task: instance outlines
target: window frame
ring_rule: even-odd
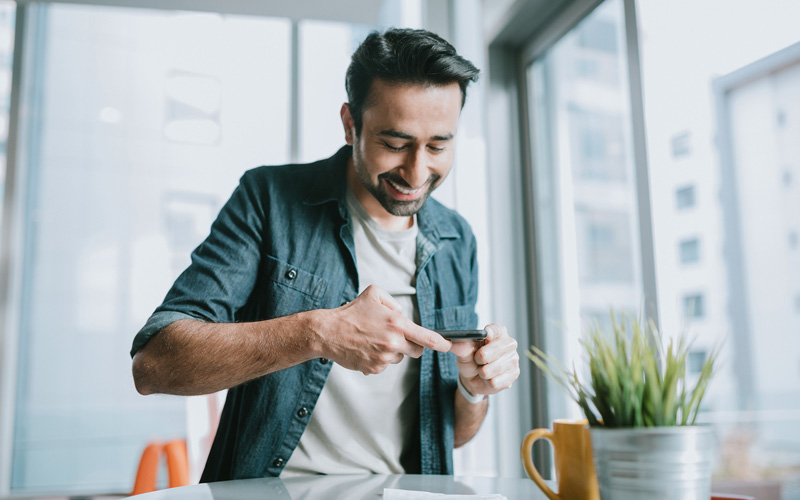
[[[529,139],[535,132],[529,116],[530,101],[526,76],[528,66],[541,57],[598,6],[603,0],[559,0],[548,2],[515,3],[495,25],[488,27],[490,95],[487,102],[499,105],[491,117],[508,128],[489,127],[488,142],[497,146],[496,151],[507,147],[511,153],[494,159],[491,169],[497,176],[504,169],[518,184],[512,188],[522,197],[516,203],[512,200],[492,208],[511,217],[522,236],[506,239],[501,243],[522,245],[524,257],[524,306],[528,312],[525,322],[529,345],[544,346],[544,319],[540,313],[543,309],[542,293],[538,279],[542,265],[535,244],[542,230],[536,225],[533,182],[534,158]],[[649,178],[644,121],[644,112],[635,0],[622,0],[624,12],[625,49],[630,106],[629,126],[632,132],[632,148],[640,241],[642,289],[648,301],[644,310],[646,318],[659,325]],[[553,416],[549,414],[544,376],[539,370],[523,369],[522,394],[528,410],[522,423],[524,429],[548,427]],[[548,448],[534,449],[534,462],[540,470],[549,470],[551,459]]]
[[[24,148],[19,147],[25,140],[26,131],[19,128],[20,114],[36,112],[32,109],[22,109],[21,102],[30,102],[28,95],[31,89],[22,85],[23,80],[30,77],[35,68],[31,67],[31,52],[25,49],[35,43],[30,26],[33,20],[29,13],[32,7],[18,4],[16,10],[12,73],[11,97],[7,146],[5,190],[3,195],[2,242],[0,249],[0,326],[0,360],[2,364],[0,370],[0,496],[10,495],[14,430],[18,358],[19,352],[18,340],[19,334],[21,290],[24,266],[18,264],[23,260],[24,235],[21,205],[24,201],[21,196],[25,182],[25,170],[18,167],[26,161]]]

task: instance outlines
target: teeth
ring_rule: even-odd
[[[402,193],[408,195],[414,194],[418,192],[422,189],[422,187],[415,189],[410,189],[399,186],[395,183],[390,180],[386,180],[391,184],[393,188]]]

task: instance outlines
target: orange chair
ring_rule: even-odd
[[[136,476],[134,487],[131,495],[135,495],[155,491],[159,463],[162,453],[166,454],[166,459],[170,488],[189,485],[188,459],[185,439],[168,441],[165,445],[159,442],[151,442],[145,448],[142,454]]]
[[[712,493],[711,500],[756,500],[756,498],[751,496],[736,495],[724,494]]]
[[[166,457],[169,481],[169,487],[185,486],[189,484],[189,475],[187,445],[186,441],[181,439],[168,442],[164,447],[166,453]]]

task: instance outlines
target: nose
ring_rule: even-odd
[[[429,160],[424,147],[418,147],[409,151],[403,170],[403,178],[411,187],[415,189],[424,185],[430,176],[428,165]]]

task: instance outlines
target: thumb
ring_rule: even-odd
[[[480,344],[477,342],[471,341],[466,342],[453,342],[450,352],[456,356],[460,362],[469,362],[473,360],[473,356]]]

